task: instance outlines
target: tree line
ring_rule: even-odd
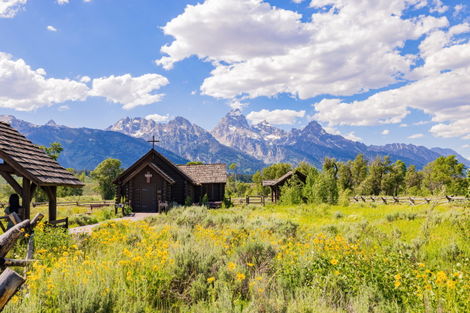
[[[393,163],[388,156],[378,158],[369,161],[360,153],[355,159],[345,162],[341,162],[331,158],[325,158],[321,171],[306,162],[301,162],[295,169],[291,164],[281,163],[271,165],[255,173],[252,177],[252,183],[238,182],[232,174],[230,178],[227,187],[228,196],[269,195],[270,189],[262,186],[262,181],[276,179],[292,170],[296,170],[302,173],[307,177],[304,184],[295,174],[281,189],[281,202],[288,203],[337,203],[340,198],[347,199],[352,195],[385,195],[389,196],[408,195],[412,196],[449,195],[463,195],[470,196],[470,171],[452,155],[439,157],[419,170],[413,165],[407,166],[401,159]]]

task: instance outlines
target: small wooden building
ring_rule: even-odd
[[[130,205],[134,212],[159,212],[174,202],[179,204],[183,204],[189,201],[192,203],[199,203],[206,194],[209,202],[218,202],[223,200],[225,192],[225,185],[227,180],[226,165],[222,164],[180,165],[176,165],[152,148],[146,155],[145,155],[121,174],[114,182],[117,186],[117,203],[126,203]]]
[[[264,180],[261,185],[265,186],[270,187],[271,191],[271,199],[273,203],[275,203],[279,201],[281,194],[281,187],[290,179],[294,176],[298,177],[304,184],[306,180],[306,175],[297,170],[293,170],[288,172],[284,175],[277,179],[273,180]]]
[[[57,216],[57,207],[56,192],[58,186],[82,187],[84,184],[44,152],[16,130],[6,123],[0,121],[0,174],[22,199],[23,214],[21,214],[23,219],[29,219],[31,202],[35,192],[39,186],[46,192],[49,202],[49,221],[55,221]],[[22,178],[20,184],[12,175]]]

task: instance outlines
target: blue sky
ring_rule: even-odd
[[[151,118],[164,121],[180,115],[209,130],[232,108],[239,107],[253,123],[264,119],[281,128],[303,127],[312,119],[318,120],[328,131],[371,144],[402,142],[420,145],[450,147],[470,159],[470,1],[408,0],[288,0],[282,1],[236,0],[177,1],[171,0],[3,0],[0,4],[0,114],[9,114],[41,125],[51,119],[66,126],[104,128],[126,116]]]

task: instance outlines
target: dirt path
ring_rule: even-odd
[[[145,219],[146,217],[158,215],[158,213],[134,213],[130,216],[127,216],[122,218],[118,218],[104,221],[100,223],[89,225],[72,228],[68,229],[71,234],[86,233],[91,233],[93,229],[94,228],[102,223],[113,221],[127,220],[136,221]]]

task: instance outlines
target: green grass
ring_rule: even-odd
[[[197,207],[179,208],[140,222],[106,222],[89,236],[72,237],[42,228],[36,234],[38,249],[35,258],[42,260],[30,269],[27,287],[9,303],[4,312],[144,312],[299,312],[468,312],[470,287],[470,249],[468,241],[470,233],[470,213],[467,208],[452,205],[432,206],[377,205],[373,206],[356,204],[347,206],[314,205],[257,207],[251,206],[214,210]]]

